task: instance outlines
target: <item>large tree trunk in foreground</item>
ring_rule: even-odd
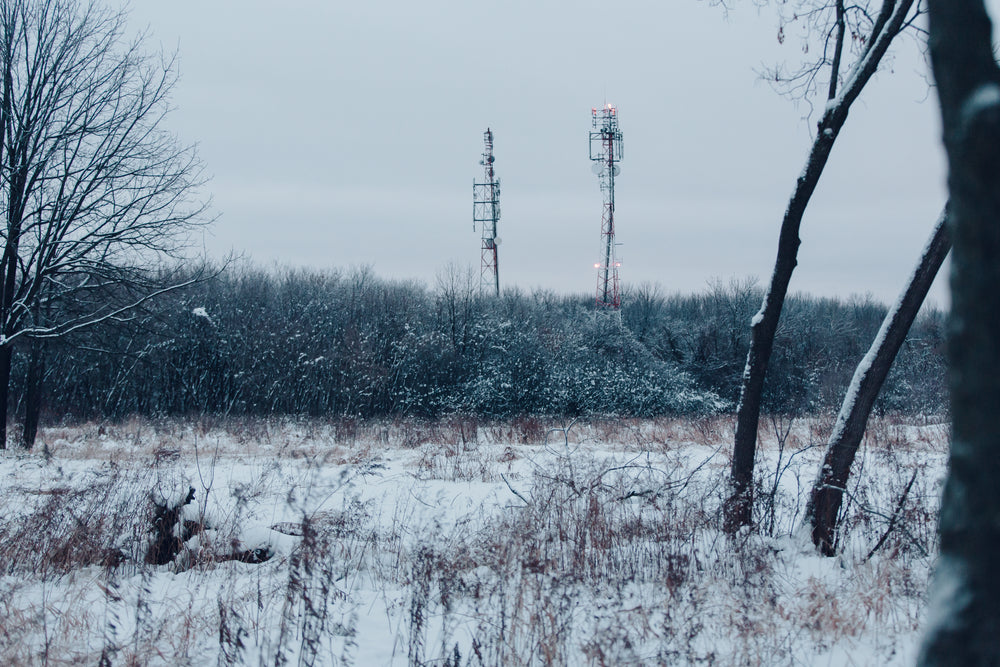
[[[1000,549],[1000,309],[1000,91],[1000,72],[994,59],[991,25],[982,0],[930,0],[930,49],[941,109],[949,167],[953,250],[951,280],[952,304],[948,330],[949,380],[953,421],[948,476],[944,488],[940,516],[940,555],[932,583],[929,619],[919,665],[995,665],[1000,663],[1000,577],[996,574]]]
[[[753,475],[759,421],[765,377],[784,301],[792,273],[797,263],[797,251],[800,244],[799,230],[806,207],[817,185],[836,139],[846,120],[850,108],[874,73],[892,41],[905,25],[913,0],[884,0],[866,51],[859,60],[838,96],[830,100],[821,121],[804,172],[798,179],[782,221],[775,267],[760,310],[753,319],[751,327],[752,336],[743,377],[737,416],[730,481],[730,494],[724,507],[724,530],[734,532],[752,523]]]
[[[825,556],[835,555],[835,534],[838,516],[851,467],[864,434],[871,411],[901,346],[950,248],[947,226],[947,208],[939,220],[903,293],[885,318],[878,333],[869,350],[857,367],[827,444],[824,460],[807,505],[805,519],[810,528],[813,542]]]

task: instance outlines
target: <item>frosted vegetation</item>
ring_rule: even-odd
[[[478,297],[478,276],[451,269],[433,286],[382,280],[367,270],[321,273],[229,267],[211,279],[158,300],[124,326],[114,323],[42,347],[42,427],[31,453],[13,447],[0,454],[4,515],[0,517],[0,657],[13,664],[289,664],[358,665],[901,664],[912,662],[922,621],[946,445],[940,313],[931,307],[917,322],[884,391],[848,487],[834,558],[820,557],[799,524],[843,390],[884,317],[885,307],[864,297],[844,302],[803,297],[789,299],[771,372],[753,511],[756,530],[728,536],[721,531],[721,509],[730,466],[731,418],[746,353],[749,321],[763,296],[753,280],[713,283],[700,295],[665,295],[652,286],[630,288],[619,320],[592,308],[591,298],[508,291],[495,300]],[[26,383],[27,367],[16,367],[15,383]]]
[[[433,288],[417,283],[383,280],[367,269],[339,272],[269,271],[237,265],[188,290],[165,295],[125,325],[114,323],[44,346],[44,424],[67,415],[84,418],[207,414],[438,418],[456,413],[501,419],[520,415],[644,417],[715,414],[735,406],[749,341],[749,324],[763,297],[754,280],[718,281],[695,295],[666,294],[652,285],[626,288],[621,326],[593,311],[592,296],[559,296],[549,292],[505,291],[498,299],[478,297],[478,276],[454,268],[444,273]],[[836,412],[855,368],[876,334],[887,309],[865,296],[843,301],[797,296],[787,302],[768,376],[764,412],[801,415]],[[942,414],[944,406],[943,316],[932,307],[914,324],[875,409],[913,414]],[[23,397],[30,354],[15,355],[12,396]]]
[[[727,537],[718,530],[731,430],[727,418],[547,422],[530,418],[497,422],[456,419],[438,421],[144,420],[43,429],[38,438],[51,459],[6,453],[0,462],[5,513],[0,519],[0,600],[6,613],[0,626],[0,657],[10,664],[319,664],[330,665],[909,664],[914,659],[935,532],[933,523],[946,450],[946,426],[882,417],[870,427],[846,504],[838,558],[821,558],[797,529],[808,485],[814,475],[831,419],[771,420],[765,427],[754,512],[760,531]]]

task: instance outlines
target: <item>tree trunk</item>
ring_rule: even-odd
[[[825,556],[835,555],[835,535],[837,519],[850,470],[864,433],[871,410],[903,342],[950,247],[947,225],[948,214],[947,208],[939,220],[904,291],[895,305],[886,316],[876,337],[867,353],[857,367],[827,444],[826,454],[806,508],[805,519],[810,527],[813,542]]]
[[[22,435],[22,445],[27,450],[31,450],[34,445],[37,433],[42,403],[44,366],[45,366],[43,342],[36,339],[31,342],[31,346],[25,393],[25,412]]]
[[[127,40],[128,14],[99,7],[99,3],[58,0],[2,0],[0,8],[0,207],[3,214],[0,265],[0,345],[7,346],[0,361],[0,398],[9,393],[10,357],[17,338],[55,338],[112,320],[137,308],[144,302],[181,285],[161,285],[154,267],[187,254],[189,231],[210,222],[194,193],[201,184],[201,166],[193,147],[182,147],[160,124],[170,106],[169,97],[176,80],[173,59],[146,52],[142,38]],[[51,311],[55,317],[42,327],[31,327],[46,291],[49,298],[72,306]]]
[[[7,421],[9,397],[10,380],[13,348],[9,345],[0,345],[0,449],[7,449]]]
[[[931,588],[929,620],[919,661],[920,665],[996,665],[1000,659],[1000,579],[996,571],[1000,539],[1000,424],[997,412],[1000,401],[1000,259],[1000,93],[1000,71],[994,59],[991,25],[982,0],[929,0],[930,52],[941,107],[944,141],[948,156],[953,248],[951,279],[952,306],[948,330],[949,380],[953,423],[948,472],[940,512],[940,553]]]
[[[729,494],[724,507],[724,531],[731,533],[751,524],[753,499],[753,474],[760,413],[765,377],[784,301],[792,273],[797,263],[797,251],[800,244],[799,230],[805,210],[819,180],[835,141],[847,118],[849,109],[876,70],[889,45],[905,24],[913,0],[884,0],[875,31],[868,42],[869,46],[858,62],[837,98],[830,100],[819,126],[804,172],[798,179],[782,221],[777,255],[771,281],[759,312],[754,317],[751,326],[751,340],[744,372],[737,415]]]

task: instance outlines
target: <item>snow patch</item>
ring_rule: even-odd
[[[962,118],[962,124],[966,125],[976,117],[990,108],[1000,106],[1000,85],[993,82],[989,82],[978,87],[963,104],[961,112]]]
[[[294,549],[300,542],[301,538],[284,534],[267,527],[258,525],[243,529],[234,542],[234,546],[242,550],[253,550],[258,549],[285,556],[290,555]]]
[[[529,664],[538,640],[530,615],[548,614],[564,628],[554,637],[562,664],[585,664],[592,649],[609,664],[647,664],[677,657],[670,665],[716,660],[727,663],[913,665],[924,598],[910,589],[925,576],[930,560],[906,550],[864,558],[877,534],[850,532],[842,559],[819,558],[793,512],[806,500],[798,479],[821,460],[818,447],[796,457],[777,487],[775,537],[751,534],[733,554],[703,507],[716,508],[728,469],[722,433],[689,440],[695,424],[640,423],[619,434],[600,434],[584,424],[569,434],[569,448],[510,442],[501,434],[485,428],[466,446],[429,442],[414,448],[407,432],[399,445],[378,435],[346,445],[329,425],[304,427],[299,421],[274,426],[262,440],[214,432],[205,437],[220,443],[211,470],[186,447],[157,468],[157,499],[177,502],[193,482],[198,496],[182,515],[207,507],[205,529],[188,538],[173,567],[119,570],[112,582],[88,574],[53,579],[0,577],[0,591],[16,614],[49,622],[54,634],[77,632],[78,641],[51,649],[98,658],[109,618],[114,620],[117,644],[149,643],[147,662],[178,662],[171,638],[187,632],[183,650],[193,664],[214,664],[233,654],[246,663],[280,649],[296,662],[306,624],[323,619],[322,656],[346,655],[354,664],[406,665],[409,638],[420,638],[422,663],[443,664],[457,645],[463,658],[473,654],[472,637],[502,665],[492,619],[511,618],[518,623],[503,650]],[[41,465],[37,458],[0,458],[0,475],[13,513],[28,516],[40,489],[89,489],[106,474],[116,507],[147,501],[147,455],[133,441],[110,436],[119,462],[113,470],[101,459],[88,459],[91,444],[74,434],[59,448],[55,465]],[[899,465],[928,464],[931,476],[943,475],[946,458],[946,428],[919,426],[935,434],[933,451],[899,451]],[[878,465],[879,483],[861,490],[861,503],[891,508],[901,479],[893,468]],[[310,564],[291,558],[304,541],[293,532],[307,516],[315,518],[322,550]],[[579,551],[601,565],[587,581],[570,580],[561,562]],[[21,645],[41,656],[46,638],[38,622],[18,628]],[[760,470],[776,470],[781,463],[772,442],[760,448]],[[603,542],[579,546],[570,533],[579,520]],[[137,516],[135,529],[123,530],[123,553],[131,553],[146,520]],[[658,557],[676,547],[669,563],[674,589],[665,592]],[[382,468],[376,477],[348,460],[376,455]],[[516,543],[528,538],[561,556],[556,560]],[[220,609],[226,609],[231,642],[220,641]],[[154,623],[155,636],[134,621],[138,608]],[[644,448],[649,439],[670,437],[670,447]],[[734,617],[751,629],[745,636],[732,633]],[[804,440],[816,425],[805,421],[796,432]],[[414,626],[410,614],[417,604],[426,621]],[[436,593],[448,584],[447,603]]]
[[[955,619],[960,618],[967,608],[972,596],[968,586],[968,575],[960,561],[943,554],[938,560],[930,585],[928,611],[925,637],[929,640],[933,640],[935,634],[955,628]]]
[[[191,312],[192,315],[198,318],[202,318],[208,321],[209,323],[215,325],[213,320],[204,307],[194,307]]]
[[[981,108],[1000,104],[1000,85],[994,82],[989,82],[978,87],[966,103],[966,107]]]

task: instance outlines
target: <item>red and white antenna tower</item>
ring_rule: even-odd
[[[499,242],[497,235],[497,226],[500,216],[500,183],[494,174],[493,132],[488,128],[484,133],[485,148],[480,163],[484,168],[484,182],[474,182],[473,187],[474,208],[473,213],[474,230],[477,223],[481,223],[482,231],[481,258],[481,274],[480,289],[484,291],[490,289],[499,296],[499,282],[497,246]]]
[[[604,196],[604,206],[602,218],[602,229],[601,260],[594,265],[598,272],[598,279],[596,301],[597,305],[619,310],[621,302],[618,271],[620,263],[616,257],[615,246],[615,223],[614,219],[615,203],[614,188],[615,178],[620,171],[619,163],[623,158],[622,141],[622,134],[618,126],[617,108],[610,104],[605,104],[603,108],[592,108],[592,130],[589,135],[590,143],[590,158],[593,162],[593,170],[600,178],[602,192]]]

